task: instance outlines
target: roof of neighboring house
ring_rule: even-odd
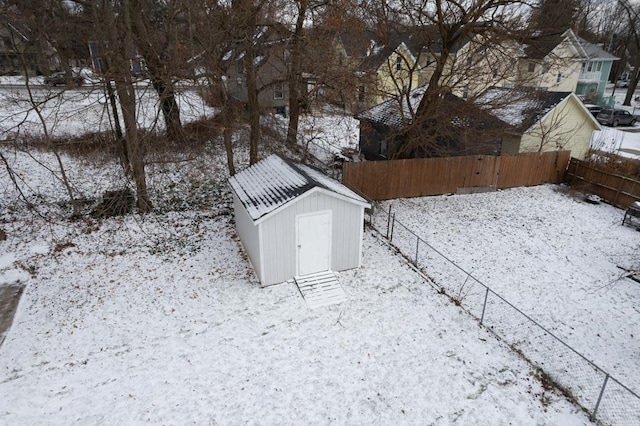
[[[406,96],[402,96],[400,103],[398,99],[390,99],[361,112],[354,116],[360,120],[364,119],[391,127],[398,127],[411,122],[415,112],[421,101],[427,85],[424,85],[413,90]]]
[[[356,58],[364,56],[366,51],[372,43],[375,43],[378,38],[373,32],[368,30],[360,31],[351,30],[349,31],[344,31],[336,33],[335,38],[340,42],[344,49],[346,54],[350,57],[354,57]]]
[[[423,51],[438,55],[442,48],[441,36],[437,27],[433,25],[426,26],[417,26],[391,30],[387,31],[383,29],[359,31],[345,31],[337,33],[336,37],[341,43],[346,53],[350,57],[363,59],[359,67],[361,71],[372,71],[377,69],[403,44],[414,57],[418,57]],[[454,53],[470,42],[474,37],[474,33],[461,38],[450,50]]]
[[[463,134],[466,130],[483,131],[490,131],[487,135],[511,130],[509,125],[492,114],[465,100],[452,94],[446,94],[439,102],[439,106],[434,115],[429,115],[424,121],[424,127],[436,126],[443,135]],[[405,126],[411,125],[428,85],[424,85],[411,91],[407,96],[402,96],[402,103],[397,99],[388,100],[369,109],[356,114],[355,118],[359,120],[366,120],[375,124],[384,126],[394,129],[401,129]],[[446,120],[450,125],[441,126],[442,120]]]
[[[259,219],[273,212],[296,198],[316,188],[326,190],[355,203],[368,206],[367,201],[340,183],[330,178],[316,168],[293,161],[275,154],[270,156],[229,178],[229,182],[236,195],[254,221]]]
[[[524,51],[527,58],[535,60],[540,60],[546,57],[558,46],[563,43],[565,43],[575,51],[576,55],[584,59],[588,59],[587,53],[582,46],[578,38],[570,28],[562,33],[546,34],[538,34],[524,41],[525,47]]]
[[[291,34],[287,28],[283,25],[265,25],[261,26],[257,26],[254,31],[253,41],[256,48],[254,63],[255,66],[259,66],[268,61],[268,49],[280,44],[285,44],[289,42],[291,38]],[[245,57],[244,45],[240,42],[236,42],[225,52],[222,58],[223,62],[229,62],[241,60]]]
[[[609,53],[604,50],[599,46],[595,44],[587,42],[587,41],[579,37],[577,37],[580,44],[583,48],[587,54],[588,58],[592,60],[596,59],[607,60],[611,60],[613,61],[621,59]]]
[[[521,89],[491,88],[486,91],[476,99],[476,103],[483,109],[510,125],[515,132],[522,133],[530,128],[569,96],[572,96],[572,92],[554,92],[531,89]],[[591,117],[587,110],[586,115]]]
[[[415,58],[415,54],[406,43],[404,37],[398,34],[396,34],[383,41],[374,42],[374,39],[365,53],[365,56],[359,67],[361,71],[371,71],[376,70],[385,63],[394,52],[399,54],[398,50],[403,44],[407,49]],[[404,59],[409,61],[409,57]]]

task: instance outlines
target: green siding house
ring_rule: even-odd
[[[578,37],[585,58],[582,64],[575,93],[579,95],[583,95],[589,98],[595,102],[602,100],[613,62],[619,59],[596,45],[588,42]]]

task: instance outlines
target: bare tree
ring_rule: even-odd
[[[630,106],[635,91],[640,81],[640,5],[629,0],[619,0],[619,3],[625,13],[627,18],[629,34],[636,50],[635,67],[631,77],[623,105]]]
[[[289,119],[286,142],[290,146],[295,145],[297,140],[299,119],[303,98],[307,98],[306,88],[302,87],[305,83],[303,76],[303,61],[313,61],[313,57],[309,53],[306,37],[305,23],[309,16],[317,10],[328,5],[330,1],[324,0],[294,0],[296,12],[295,24],[292,33],[289,50],[289,54],[290,64],[288,72],[289,98]]]
[[[138,212],[142,214],[151,210],[152,206],[147,187],[144,157],[136,117],[136,95],[130,65],[130,57],[134,45],[131,12],[131,0],[120,0],[106,3],[98,0],[73,0],[74,3],[82,7],[90,15],[97,34],[102,40],[101,46],[104,51],[104,57],[110,65],[108,78],[114,81],[122,113],[125,129],[126,150],[136,190]]]
[[[185,137],[180,117],[180,110],[175,98],[175,87],[174,80],[181,75],[183,70],[181,65],[186,61],[178,46],[184,41],[180,38],[186,36],[186,31],[181,20],[181,16],[189,6],[182,1],[170,2],[160,2],[153,0],[131,0],[130,6],[133,38],[136,47],[142,55],[151,78],[152,85],[158,94],[160,101],[160,106],[165,122],[168,137],[177,143],[184,142]]]

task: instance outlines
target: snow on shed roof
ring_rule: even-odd
[[[340,183],[330,178],[318,169],[286,159],[274,154],[264,159],[231,177],[229,182],[233,190],[251,217],[254,221],[272,212],[296,198],[315,188],[321,188],[350,199],[359,204],[368,205],[367,201]]]

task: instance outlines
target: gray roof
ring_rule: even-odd
[[[406,96],[402,96],[402,102],[399,102],[398,99],[390,99],[357,114],[356,118],[360,120],[363,119],[382,124],[387,126],[396,128],[400,127],[404,124],[410,124],[428,85],[423,85],[413,90]]]
[[[590,60],[600,59],[603,60],[613,60],[611,61],[621,59],[607,52],[597,45],[590,43],[579,37],[577,38],[579,42],[587,54]]]
[[[274,154],[229,178],[229,182],[233,190],[251,217],[255,221],[278,209],[296,198],[314,189],[319,188],[329,191],[363,206],[369,206],[367,201],[340,183],[330,178],[316,168],[293,161]]]
[[[525,89],[491,88],[486,91],[477,98],[476,102],[480,107],[511,126],[514,131],[519,132],[524,132],[537,122],[571,94],[571,92],[555,92],[531,89]]]

